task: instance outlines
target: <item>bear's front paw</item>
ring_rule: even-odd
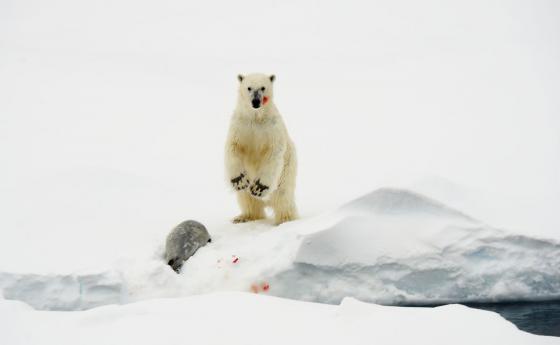
[[[246,189],[250,185],[250,181],[243,172],[240,175],[230,180],[232,184],[233,188],[239,191]]]
[[[251,185],[250,190],[251,194],[256,197],[265,197],[268,191],[269,191],[269,187],[265,185],[260,182],[260,179],[258,179]]]

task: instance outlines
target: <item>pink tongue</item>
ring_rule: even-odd
[[[263,104],[266,104],[268,101],[268,97],[264,96],[263,99]]]

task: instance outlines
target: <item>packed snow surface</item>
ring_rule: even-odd
[[[337,304],[346,296],[389,305],[555,299],[560,297],[560,244],[553,240],[537,239],[493,228],[438,202],[408,190],[386,188],[377,190],[347,204],[331,213],[274,227],[267,222],[257,222],[210,229],[213,241],[188,260],[179,275],[174,273],[162,257],[163,243],[154,244],[151,257],[123,259],[105,271],[96,273],[78,273],[69,275],[1,274],[0,284],[5,298],[22,300],[39,309],[71,310],[85,309],[104,304],[125,303],[157,297],[175,297],[219,291],[250,291],[301,300]]]
[[[410,308],[386,307],[364,303],[350,298],[344,299],[339,306],[325,305],[287,300],[271,297],[237,293],[220,293],[176,299],[159,299],[120,306],[107,306],[79,312],[43,312],[35,311],[20,302],[0,300],[1,343],[13,345],[55,344],[59,345],[92,344],[228,344],[232,345],[291,344],[369,344],[373,342],[387,345],[394,344],[528,344],[558,344],[555,338],[532,335],[520,331],[497,314],[473,309],[458,305],[451,305],[434,308]]]

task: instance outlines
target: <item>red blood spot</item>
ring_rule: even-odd
[[[269,98],[266,96],[264,96],[263,99],[263,104],[266,104],[268,102]]]
[[[234,255],[232,261],[234,264],[237,263],[239,260],[239,258],[235,256]]]
[[[262,286],[263,291],[268,291],[270,289],[270,285],[267,283],[263,283]]]

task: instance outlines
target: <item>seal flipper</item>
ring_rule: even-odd
[[[177,273],[180,273],[180,270],[182,266],[180,259],[175,258],[168,260],[168,265],[172,267],[171,268]]]

